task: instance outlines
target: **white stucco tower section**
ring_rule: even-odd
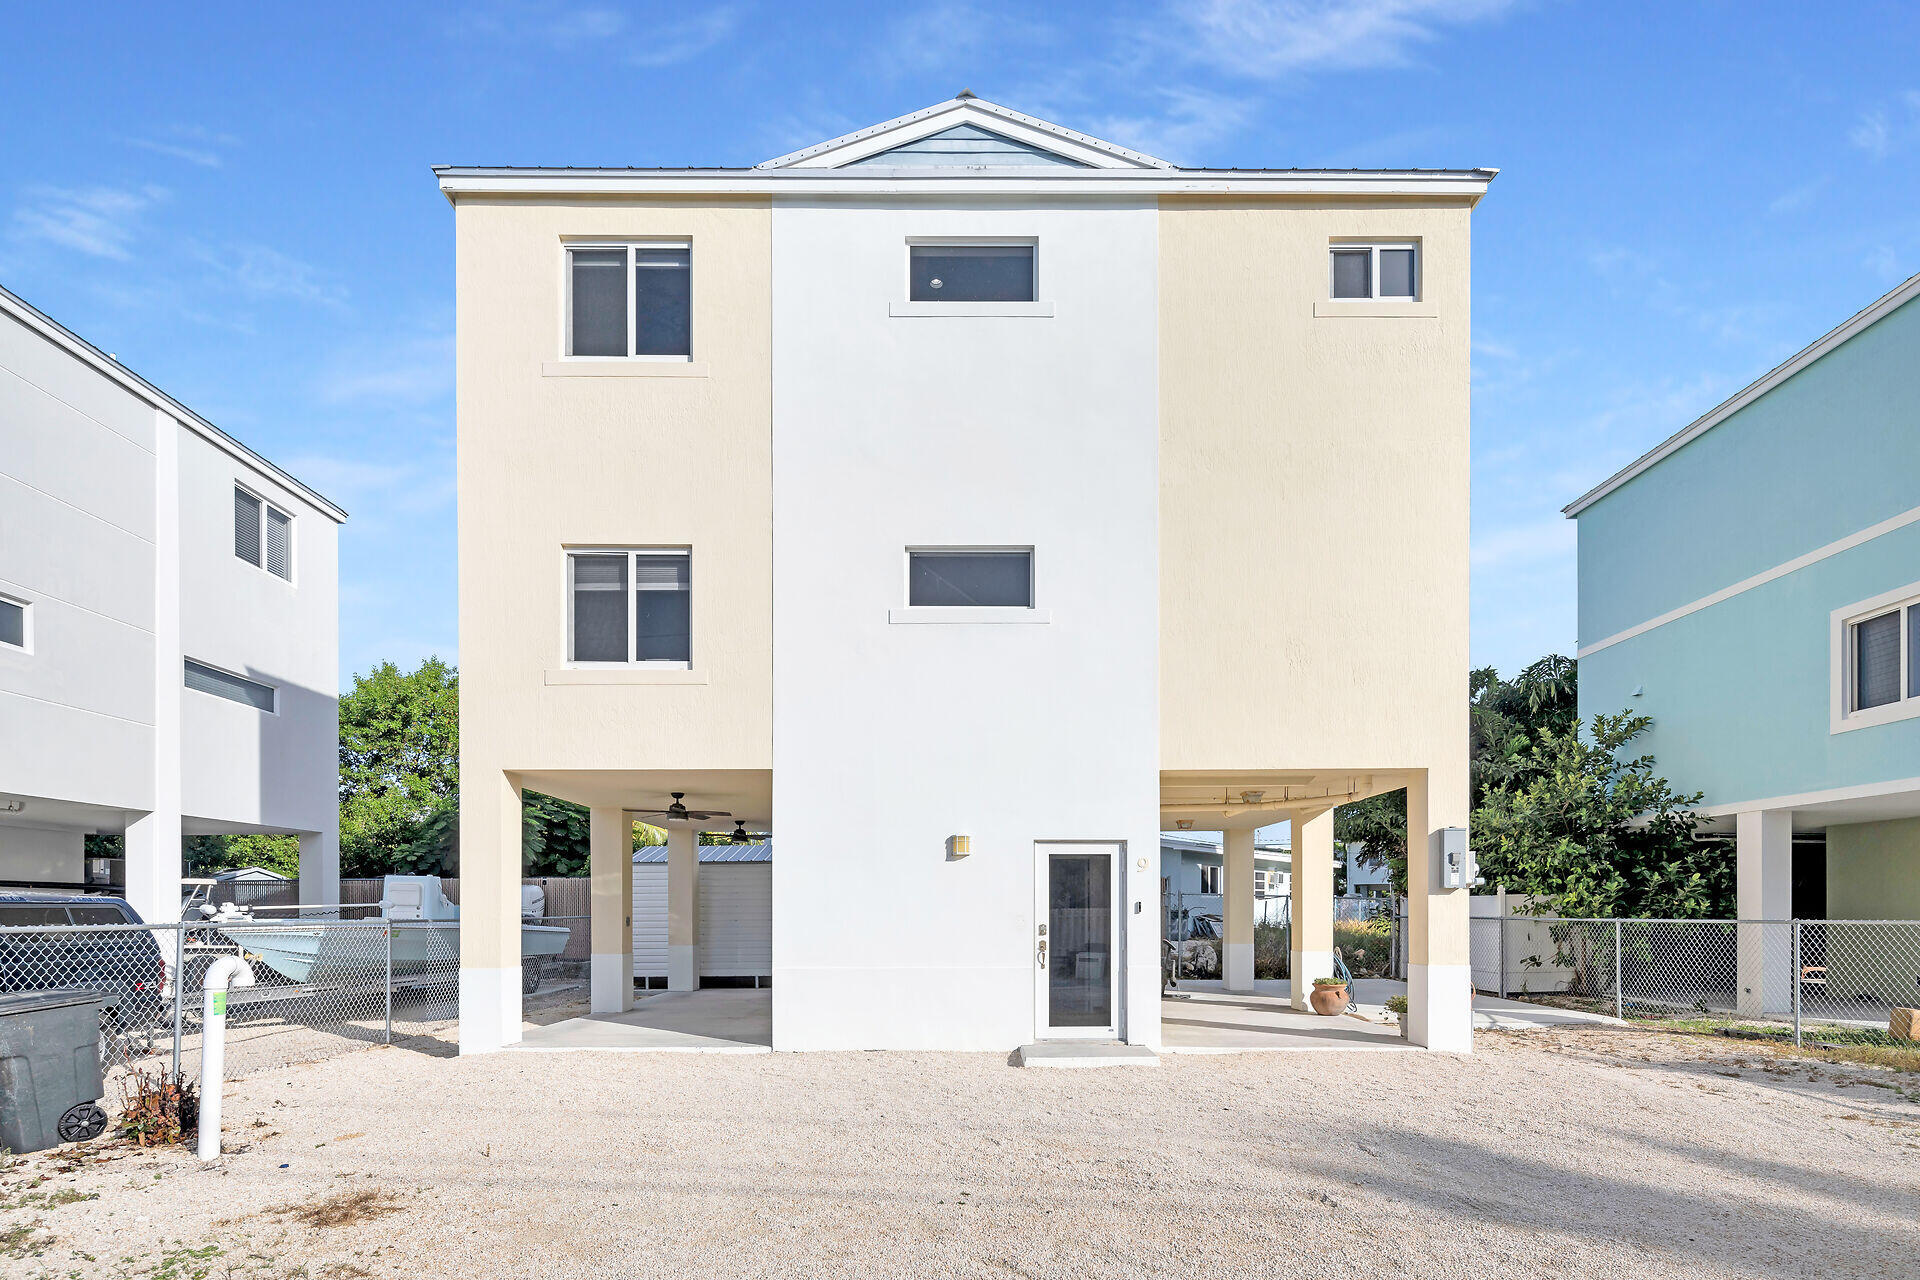
[[[1005,1050],[1034,1040],[1041,1012],[1035,955],[1036,841],[1122,841],[1120,1033],[1134,1043],[1158,1044],[1158,486],[1157,213],[1152,201],[820,200],[775,197],[773,208],[774,732],[774,1047]],[[908,547],[1033,547],[1036,608],[1023,621],[904,623],[889,613],[906,605]],[[1038,303],[1024,314],[929,314],[906,303],[910,239],[1035,241]],[[970,856],[948,857],[950,835],[970,836]]]

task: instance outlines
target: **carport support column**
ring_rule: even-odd
[[[697,912],[698,832],[690,826],[675,825],[668,828],[668,990],[692,990],[698,987],[696,947],[698,922]]]
[[[1408,1030],[1410,1042],[1439,1051],[1471,1052],[1473,991],[1469,947],[1469,888],[1442,889],[1442,830],[1467,825],[1467,783],[1463,732],[1457,767],[1420,771],[1409,776],[1407,787],[1409,915]]]
[[[299,853],[298,869],[299,881],[299,901],[302,906],[325,905],[331,906],[340,904],[339,847],[338,828],[324,831],[302,834],[297,837]]]
[[[1299,813],[1292,818],[1290,960],[1290,992],[1293,1008],[1308,1009],[1313,979],[1333,974],[1333,846],[1334,812],[1330,809],[1316,814]]]
[[[521,893],[522,841],[522,798],[520,785],[510,774],[476,767],[463,758],[461,800],[460,1016],[459,1045],[462,1055],[495,1051],[522,1039]]]
[[[1223,935],[1222,972],[1224,987],[1229,992],[1251,994],[1254,990],[1254,908],[1255,832],[1252,827],[1223,831]]]
[[[1743,812],[1736,816],[1737,866],[1736,913],[1741,921],[1788,921],[1792,915],[1792,810]],[[1738,926],[1738,1013],[1749,1017],[1790,1012],[1792,999],[1791,926],[1784,924],[1742,924]]]
[[[591,936],[590,1013],[621,1013],[633,1008],[632,903],[633,873],[631,823],[624,810],[617,806],[597,806],[590,808],[590,854]]]

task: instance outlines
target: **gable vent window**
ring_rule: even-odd
[[[274,687],[187,658],[184,663],[184,679],[186,688],[246,705],[271,714],[276,711],[276,691]]]
[[[915,244],[910,246],[910,302],[1036,302],[1035,244]]]
[[[293,517],[243,488],[236,486],[234,493],[234,549],[236,557],[290,582],[293,575]]]

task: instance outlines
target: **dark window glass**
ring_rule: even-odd
[[[1024,551],[919,551],[910,553],[909,576],[909,604],[915,606],[965,606],[1032,607],[1032,553]]]
[[[1365,299],[1371,297],[1371,249],[1333,250],[1332,255],[1333,269],[1332,296],[1337,299]]]
[[[0,906],[0,925],[9,927],[64,926],[71,923],[65,906],[38,904]]]
[[[635,294],[636,328],[634,353],[640,355],[690,355],[690,250],[685,248],[658,249],[638,247],[635,251]]]
[[[261,565],[261,530],[262,500],[236,487],[234,494],[234,548],[236,556],[255,566]]]
[[[1113,1023],[1110,965],[1112,956],[1111,855],[1050,855],[1048,921],[1050,925],[1049,998],[1049,1025],[1056,1027],[1105,1027]]]
[[[1900,696],[1900,611],[1895,611],[1855,624],[1856,709],[1866,709],[1896,702]]]
[[[690,564],[688,555],[642,555],[635,556],[635,661],[690,661]]]
[[[95,926],[108,925],[124,925],[130,923],[119,908],[111,906],[74,906],[69,909],[74,924]]]
[[[627,253],[625,249],[583,249],[571,251],[571,354],[577,356],[624,356],[627,349],[627,304],[625,270]]]
[[[572,557],[573,583],[573,662],[623,662],[627,660],[627,584],[628,556],[624,554],[580,555]]]
[[[1415,276],[1415,252],[1411,249],[1397,249],[1381,248],[1379,252],[1380,297],[1412,298],[1416,295]]]
[[[18,647],[24,647],[25,633],[25,609],[22,605],[8,601],[0,600],[0,643]]]
[[[260,711],[272,712],[275,707],[275,692],[272,686],[236,675],[187,658],[184,663],[184,687],[254,707]]]
[[[1920,698],[1920,605],[1913,605],[1907,609],[1908,687],[1908,697]]]
[[[980,245],[976,246],[910,246],[910,300],[937,302],[1034,302],[1034,245]]]

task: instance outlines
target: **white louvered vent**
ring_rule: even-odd
[[[292,581],[292,518],[276,509],[270,507],[266,509],[265,569],[283,579]]]
[[[184,663],[184,678],[186,688],[254,707],[259,710],[271,713],[275,711],[276,694],[275,687],[227,672],[187,658]]]
[[[261,564],[261,514],[263,504],[259,498],[236,486],[234,493],[234,550],[237,557],[257,566]]]

